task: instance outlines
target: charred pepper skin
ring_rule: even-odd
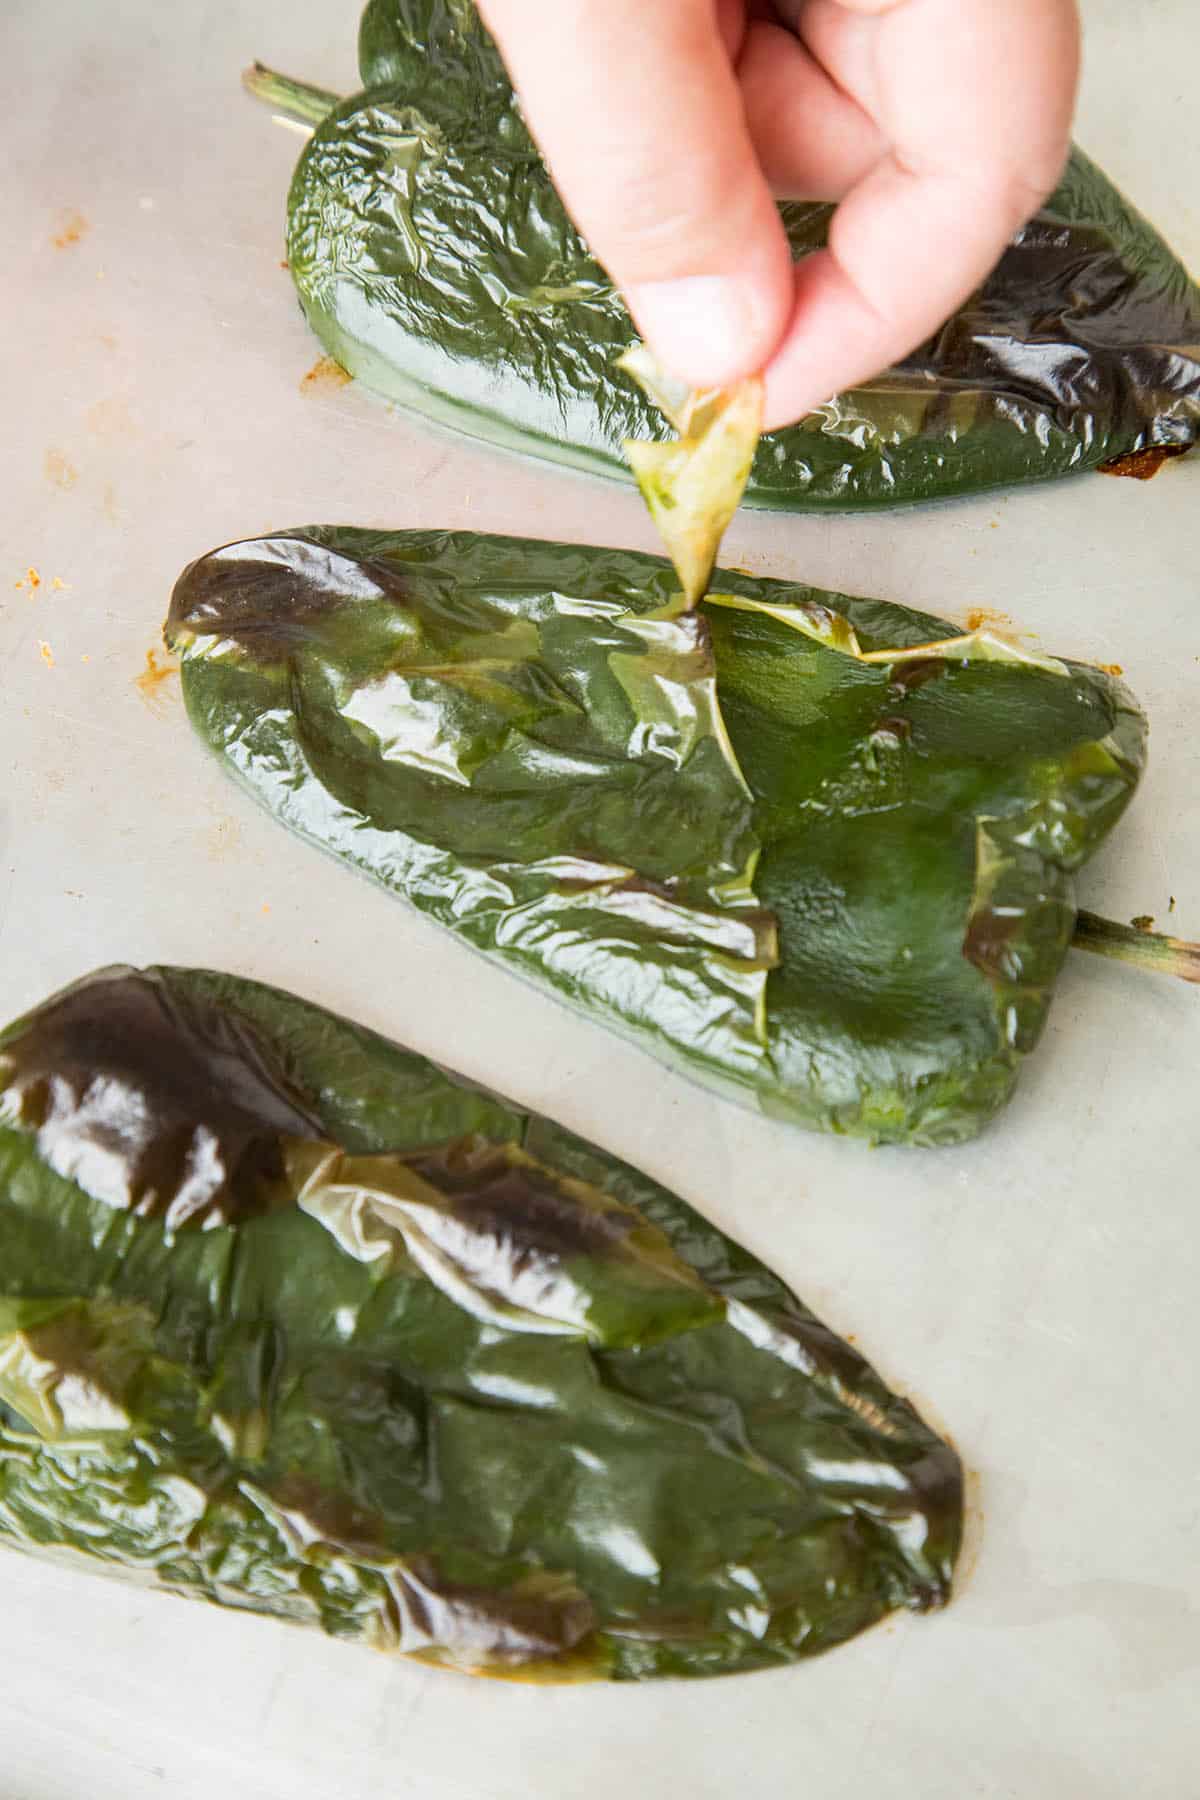
[[[303,309],[328,353],[367,385],[425,416],[481,439],[613,477],[626,478],[621,441],[664,436],[664,423],[615,362],[635,334],[620,297],[574,230],[524,125],[501,61],[472,7],[457,0],[372,0],[361,23],[360,62],[366,91],[323,115],[331,97],[319,95],[306,116],[321,119],[295,173],[289,201],[288,257]],[[747,505],[800,511],[879,508],[962,495],[1099,468],[1144,477],[1200,437],[1200,291],[1167,245],[1080,150],[1075,150],[1057,190],[1013,242],[991,277],[926,345],[878,380],[837,397],[801,422],[762,440],[746,495]],[[781,209],[794,252],[801,257],[824,244],[830,207],[792,202]]]
[[[896,606],[718,570],[708,597],[686,612],[669,563],[633,552],[452,532],[376,532],[324,526],[228,546],[198,560],[179,578],[167,627],[193,725],[230,771],[285,825],[398,893],[475,947],[703,1083],[792,1123],[881,1141],[936,1145],[973,1137],[1006,1101],[1043,1025],[1075,924],[1074,875],[1114,827],[1135,789],[1145,757],[1145,722],[1127,690],[1109,675]]]
[[[202,970],[107,968],[54,997],[0,1034],[0,1543],[475,1674],[541,1682],[715,1675],[784,1665],[836,1645],[896,1608],[929,1609],[947,1601],[962,1528],[962,1473],[956,1453],[768,1271],[663,1187],[573,1135],[312,1004],[255,983]]]

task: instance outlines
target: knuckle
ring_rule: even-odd
[[[1024,223],[1039,210],[1061,179],[1067,156],[1066,148],[1035,155],[1008,171],[1001,188],[1001,198],[1007,216],[1015,228]]]

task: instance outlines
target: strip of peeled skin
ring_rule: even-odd
[[[622,447],[679,578],[687,608],[692,608],[707,590],[722,538],[741,501],[752,468],[762,427],[763,385],[757,376],[723,389],[694,391],[671,379],[644,345],[638,345],[618,359],[618,366],[635,379],[680,435],[668,443],[625,439]]]

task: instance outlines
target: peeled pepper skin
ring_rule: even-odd
[[[451,532],[314,527],[225,547],[193,563],[175,586],[166,639],[181,655],[185,704],[200,736],[283,824],[387,886],[477,948],[701,1082],[791,1123],[883,1141],[936,1146],[973,1137],[1005,1102],[1042,1028],[1075,921],[1074,875],[1120,819],[1145,758],[1145,722],[1125,687],[1101,670],[1031,654],[901,607],[723,571],[696,610],[683,613],[675,575],[665,560],[632,552]]]
[[[339,106],[317,129],[297,168],[289,198],[288,258],[305,313],[328,353],[371,388],[476,437],[623,479],[622,440],[664,437],[664,423],[614,361],[635,335],[620,298],[575,231],[522,121],[500,58],[467,0],[371,0],[360,27],[360,63],[366,91]],[[1078,149],[1053,196],[1014,241],[991,277],[926,345],[880,379],[837,397],[796,425],[762,439],[746,496],[747,505],[799,510],[883,507],[974,492],[1114,464],[1142,475],[1200,437],[1200,292],[1170,249]],[[831,208],[790,202],[781,211],[796,257],[823,245]]]
[[[546,1681],[714,1675],[787,1664],[840,1643],[899,1606],[922,1611],[947,1601],[963,1522],[959,1458],[770,1272],[654,1181],[573,1135],[324,1010],[275,989],[205,970],[115,967],[76,983],[0,1033],[0,1543],[476,1674]]]

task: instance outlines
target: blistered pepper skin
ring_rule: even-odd
[[[372,0],[362,22],[359,59],[367,91],[337,107],[318,127],[298,166],[289,199],[289,263],[307,317],[329,354],[366,384],[426,416],[488,442],[623,478],[622,440],[664,436],[663,422],[615,362],[634,334],[620,298],[573,228],[522,121],[501,62],[472,7],[461,0]],[[1081,151],[1074,152],[1055,193],[1016,238],[989,279],[932,338],[895,369],[762,440],[747,492],[747,504],[796,510],[873,508],[950,497],[1102,467],[1144,476],[1200,437],[1200,291],[1168,247]],[[830,207],[792,202],[782,212],[794,254],[800,258],[824,244]]]
[[[962,1474],[957,1456],[772,1274],[673,1195],[598,1148],[368,1032],[283,992],[206,970],[110,968],[79,982],[0,1033],[0,1542],[170,1592],[317,1627],[336,1637],[475,1674],[542,1682],[714,1675],[783,1665],[836,1645],[896,1608],[926,1610],[947,1601],[962,1525]]]
[[[166,637],[181,655],[184,699],[200,736],[281,822],[395,891],[478,949],[703,1082],[789,1122],[881,1141],[942,1145],[972,1137],[1005,1102],[1042,1028],[1075,921],[1074,875],[1113,827],[1133,794],[1145,756],[1145,723],[1128,692],[1109,675],[892,605],[719,571],[705,601],[686,612],[669,564],[638,553],[460,533],[359,531],[334,526],[231,545],[193,563],[176,585]]]

